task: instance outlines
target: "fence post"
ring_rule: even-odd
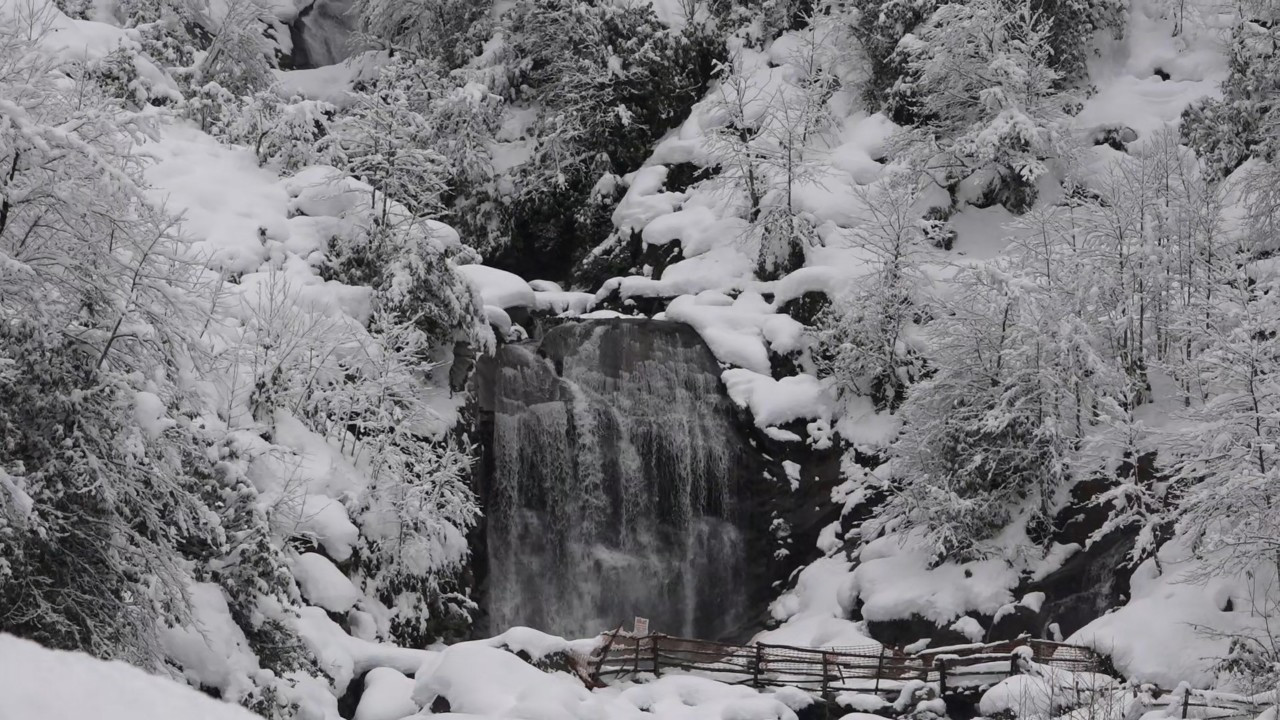
[[[753,669],[753,687],[757,689],[761,689],[761,677],[763,657],[763,651],[760,644],[756,644]]]
[[[821,669],[822,673],[821,688],[821,696],[824,701],[827,699],[829,689],[828,676],[828,657],[826,652],[821,652]]]
[[[878,694],[881,675],[882,675],[886,649],[882,644],[875,673],[874,686],[874,692]]]
[[[660,672],[659,640],[662,636],[651,636],[652,649],[653,669],[654,675],[658,676]]]
[[[1016,651],[1010,654],[1010,668],[1009,672],[1010,678],[1020,673],[1019,657]]]
[[[1184,720],[1188,717],[1188,710],[1190,703],[1191,690],[1188,686],[1184,691],[1184,698],[1181,716]]]
[[[935,660],[935,664],[939,677],[939,695],[940,697],[946,693],[946,660],[940,657]]]

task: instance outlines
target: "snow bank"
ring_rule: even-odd
[[[912,540],[888,535],[870,543],[862,551],[860,564],[853,572],[849,591],[863,600],[862,615],[866,620],[881,621],[907,618],[914,614],[938,624],[950,624],[969,611],[991,616],[1013,599],[1011,589],[1017,585],[1019,574],[1002,559],[992,559],[967,563],[948,563],[929,569],[929,552],[913,548]]]
[[[1219,565],[1214,558],[1194,559],[1186,542],[1180,539],[1165,544],[1156,559],[1148,559],[1135,570],[1130,582],[1131,596],[1127,604],[1085,626],[1067,639],[1068,643],[1087,646],[1111,656],[1114,666],[1127,678],[1172,689],[1185,680],[1199,688],[1214,684],[1213,662],[1227,654],[1231,635],[1261,631],[1264,619],[1251,613],[1250,587],[1267,587],[1267,569],[1257,569],[1253,583],[1241,574],[1215,570]]]
[[[191,605],[191,625],[168,628],[160,632],[160,642],[165,655],[179,665],[186,680],[193,685],[217,689],[223,698],[231,702],[237,702],[253,689],[252,676],[259,671],[259,664],[244,633],[232,618],[226,601],[219,586],[209,583],[193,583],[188,588]]]
[[[254,720],[257,716],[237,706],[215,700],[200,692],[168,679],[154,676],[122,662],[103,662],[82,653],[49,650],[31,642],[0,633],[0,715],[17,720],[173,720]]]
[[[784,622],[779,628],[757,634],[753,640],[760,643],[822,648],[879,647],[880,643],[871,638],[863,623],[845,619],[851,612],[847,587],[851,576],[848,560],[832,557],[819,559],[802,570],[794,587],[771,604],[770,611],[774,618]]]

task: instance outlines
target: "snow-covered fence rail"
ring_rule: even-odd
[[[1019,657],[1076,672],[1101,672],[1107,670],[1106,660],[1089,649],[1028,639],[1000,643],[946,647],[916,654],[880,645],[814,649],[762,643],[743,645],[656,635],[638,637],[615,631],[607,638],[592,661],[596,678],[677,670],[712,675],[723,681],[758,687],[791,686],[826,696],[841,692],[895,692],[909,681],[936,683],[942,692],[987,687],[1020,671]]]
[[[1176,715],[1185,720],[1191,718],[1197,719],[1226,720],[1237,718],[1256,718],[1267,708],[1277,703],[1276,693],[1265,693],[1263,697],[1255,696],[1246,696],[1203,690],[1196,690],[1185,686],[1167,695],[1172,706],[1170,715]]]

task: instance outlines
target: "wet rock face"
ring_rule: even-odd
[[[1136,537],[1134,532],[1114,532],[1093,545],[1090,549],[1073,556],[1058,570],[1031,586],[1029,590],[1045,592],[1047,598],[1040,612],[1041,636],[1052,639],[1049,627],[1056,624],[1061,637],[1066,638],[1090,622],[1127,602],[1132,568],[1128,562]]]
[[[523,624],[566,636],[591,635],[640,615],[651,618],[654,631],[705,638],[730,637],[747,622],[751,608],[763,606],[771,589],[760,573],[760,558],[769,556],[771,540],[761,498],[770,492],[763,478],[766,461],[753,449],[720,382],[718,364],[695,331],[685,325],[655,321],[614,320],[556,325],[539,341],[501,346],[496,357],[481,359],[477,378],[482,414],[483,460],[476,479],[487,517],[477,555],[484,554],[482,600],[488,618],[480,632]]]

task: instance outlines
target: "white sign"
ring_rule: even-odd
[[[633,634],[638,637],[643,637],[649,635],[649,619],[638,616],[634,618],[634,627]]]

